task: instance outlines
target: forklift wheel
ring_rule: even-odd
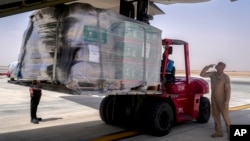
[[[198,123],[207,123],[209,121],[210,115],[210,103],[209,99],[205,97],[201,97],[200,99],[199,114],[196,120],[197,120]]]
[[[146,131],[155,136],[162,136],[167,135],[170,131],[172,127],[173,123],[173,112],[171,107],[168,103],[164,102],[159,102],[161,103],[153,103],[149,109],[147,114],[146,115]]]
[[[104,122],[108,124],[111,124],[115,121],[111,120],[113,119],[112,116],[112,108],[113,104],[114,100],[113,102],[113,97],[111,96],[106,96],[102,101],[99,108],[100,109],[99,112],[101,118]]]

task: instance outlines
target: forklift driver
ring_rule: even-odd
[[[174,61],[170,59],[169,59],[167,64],[166,71],[166,76],[165,74],[166,78],[166,82],[168,83],[176,81],[175,80],[175,72]]]

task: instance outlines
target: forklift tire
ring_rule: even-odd
[[[164,102],[159,102],[161,103],[153,103],[149,108],[148,112],[145,116],[146,118],[146,122],[145,124],[146,128],[146,132],[147,132],[152,135],[157,136],[162,136],[167,135],[170,131],[173,125],[174,118],[173,113],[173,111],[171,107],[168,103]]]
[[[123,102],[124,98],[123,97],[110,95],[108,96],[106,96],[102,101],[99,108],[99,113],[100,117],[104,122],[108,124],[121,126],[124,127],[129,127],[133,122],[131,118],[127,115],[126,114],[126,108],[124,100]]]
[[[114,122],[112,116],[113,105],[114,103],[113,96],[106,96],[102,101],[100,105],[99,110],[100,117],[105,123],[109,124],[113,124]]]
[[[197,118],[196,119],[198,123],[207,123],[209,121],[210,117],[210,102],[208,98],[206,97],[201,97],[200,100],[199,113]]]

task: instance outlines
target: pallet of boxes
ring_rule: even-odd
[[[161,30],[144,23],[134,20],[118,14],[113,11],[95,8],[88,4],[80,3],[73,3],[73,4],[47,8],[36,11],[30,17],[30,22],[28,27],[24,34],[23,41],[19,57],[19,68],[21,71],[24,79],[33,80],[50,81],[62,84],[71,89],[83,93],[86,91],[104,91],[125,90],[140,86],[155,86],[159,84],[160,78],[159,74],[160,70],[161,56]]]

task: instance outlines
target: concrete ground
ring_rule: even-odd
[[[38,124],[30,124],[29,107],[30,100],[28,87],[24,86],[7,83],[8,78],[1,76],[0,77],[0,141],[55,141],[53,140],[69,141],[108,140],[103,137],[126,132],[126,129],[105,124],[99,117],[99,105],[103,97],[96,95],[72,95],[44,90],[38,109],[38,115],[42,117],[43,121]],[[214,125],[211,117],[209,122],[205,124],[200,124],[193,122],[186,123],[173,127],[169,135],[161,137],[155,137],[143,134],[137,134],[132,137],[128,137],[118,140],[129,141],[191,141],[226,141],[227,137],[225,136],[221,138],[211,138],[210,136],[213,132]],[[232,78],[232,95],[230,103],[231,112],[230,113],[232,124],[250,124],[250,86],[249,88],[250,78]],[[224,133],[226,132],[224,124],[222,124]],[[209,93],[206,97],[210,97]]]

